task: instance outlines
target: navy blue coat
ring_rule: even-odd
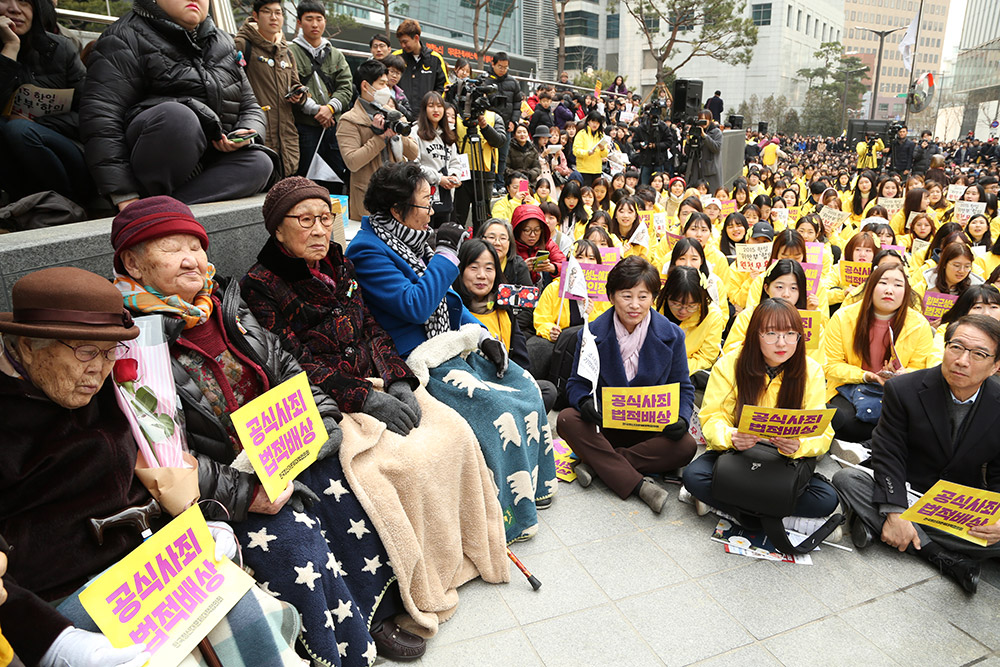
[[[680,386],[680,404],[679,415],[690,425],[694,396],[694,388],[689,376],[686,350],[683,331],[661,314],[651,309],[649,314],[652,319],[639,359],[638,372],[631,382],[627,380],[613,321],[615,312],[612,307],[591,323],[590,328],[595,337],[600,360],[600,372],[597,390],[598,401],[603,387],[636,387],[653,386],[677,382]],[[572,374],[567,383],[567,397],[571,406],[578,406],[581,400],[590,394],[592,389],[589,381],[578,374],[578,366],[583,333],[583,329],[579,332]]]
[[[362,221],[361,228],[344,253],[352,262],[370,312],[391,337],[400,355],[404,357],[427,339],[424,325],[444,297],[447,301],[452,329],[468,323],[481,324],[464,306],[459,295],[449,288],[458,275],[458,267],[444,255],[435,255],[429,262],[426,270],[421,277],[394,251],[375,234],[366,217]]]

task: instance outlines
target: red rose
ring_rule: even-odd
[[[113,379],[115,383],[120,384],[137,381],[138,373],[138,363],[137,359],[125,358],[116,361],[113,367]]]

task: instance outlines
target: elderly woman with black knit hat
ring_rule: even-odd
[[[270,191],[262,207],[265,226],[271,235],[241,283],[243,295],[258,323],[279,337],[308,374],[311,382],[331,395],[345,414],[340,459],[349,480],[380,534],[395,570],[405,607],[427,637],[437,631],[439,619],[451,614],[458,600],[454,588],[477,575],[493,583],[509,580],[501,509],[477,440],[462,416],[429,395],[397,352],[392,340],[367,309],[352,264],[330,238],[334,219],[327,190],[308,179],[295,176],[279,181]],[[475,566],[457,568],[464,561]]]
[[[247,463],[229,414],[271,388],[303,372],[295,358],[283,348],[279,338],[259,325],[242,299],[237,283],[219,280],[207,258],[208,235],[185,204],[164,195],[137,200],[114,218],[110,242],[114,248],[115,284],[132,314],[162,315],[191,450],[198,460],[200,495],[219,502],[204,505],[206,515],[227,515],[245,548],[242,555],[259,580],[301,611],[308,642],[303,644],[314,659],[334,664],[364,664],[375,648],[388,657],[411,657],[423,651],[423,640],[397,628],[391,618],[402,609],[384,547],[370,527],[370,520],[346,484],[336,452],[341,442],[341,414],[335,402],[316,386],[311,390],[330,437],[311,466],[272,503]],[[337,624],[329,623],[330,610],[349,605],[352,614],[339,613]],[[312,490],[325,492],[321,500]]]
[[[134,474],[138,449],[128,422],[117,404],[112,383],[106,381],[117,358],[140,332],[121,303],[120,293],[104,278],[75,267],[44,268],[17,281],[12,290],[13,312],[0,313],[0,415],[0,532],[11,545],[5,588],[10,596],[0,608],[0,627],[23,663],[45,667],[138,667],[150,659],[142,644],[114,649],[81,608],[74,591],[131,552],[142,540],[139,531],[126,528],[108,530],[100,543],[92,533],[89,520],[128,511],[153,511],[150,494]],[[264,649],[260,664],[283,664],[280,645],[283,638],[285,659],[295,655],[290,646],[295,637],[267,632],[268,624],[261,617],[262,603],[294,617],[294,608],[262,595],[247,594],[228,615],[233,640],[217,647],[223,661],[247,649],[246,635],[235,630],[245,624],[255,626],[254,650]],[[150,517],[153,528],[160,528],[170,517]],[[229,530],[216,526],[211,529],[218,542]],[[230,537],[228,556],[235,556],[236,548]],[[57,609],[51,602],[67,598]]]

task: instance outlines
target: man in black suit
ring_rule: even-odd
[[[900,515],[908,506],[907,485],[919,496],[941,479],[1000,493],[1000,383],[990,377],[1000,371],[1000,322],[982,315],[969,315],[950,325],[945,336],[945,349],[941,366],[906,373],[886,383],[881,417],[872,435],[872,460],[874,476],[853,467],[841,470],[832,478],[844,504],[852,511],[851,532],[856,547],[865,548],[879,534],[882,541],[899,550],[918,554],[958,582],[969,593],[977,591],[981,559],[1000,557],[1000,523],[971,528],[970,535],[987,540],[987,546],[980,546],[947,533],[902,519]]]

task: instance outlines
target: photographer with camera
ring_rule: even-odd
[[[416,141],[409,137],[410,127],[400,111],[387,109],[385,105],[392,97],[385,66],[377,60],[368,60],[359,66],[355,79],[360,94],[351,110],[342,116],[337,126],[337,137],[344,161],[352,175],[349,197],[349,217],[354,221],[369,213],[364,206],[364,197],[371,177],[379,167],[388,162],[399,162],[417,159],[418,149]]]
[[[509,66],[509,57],[506,52],[499,52],[494,56],[490,74],[486,75],[487,83],[497,86],[496,102],[492,109],[501,117],[503,122],[502,127],[505,139],[503,144],[499,148],[499,164],[495,172],[495,188],[500,195],[503,191],[503,174],[506,168],[507,155],[509,151],[509,138],[513,133],[515,124],[519,122],[521,117],[521,103],[523,99],[523,95],[519,82],[508,74]]]
[[[920,141],[915,148],[913,154],[913,172],[919,174],[925,174],[930,167],[931,157],[942,152],[940,148],[932,139],[932,133],[928,130],[924,130],[921,134]]]
[[[282,32],[284,17],[281,3],[276,0],[255,0],[252,13],[239,30],[234,40],[237,52],[242,54],[241,64],[259,104],[270,112],[265,114],[266,126],[264,144],[277,152],[281,158],[284,176],[294,175],[298,169],[300,157],[299,138],[292,107],[301,105],[303,113],[308,116],[314,116],[321,106],[309,97],[307,88],[300,82],[296,63]]]
[[[893,123],[890,127],[890,135],[895,134],[896,138],[892,142],[890,146],[888,167],[890,171],[894,172],[901,175],[908,175],[912,168],[914,154],[915,144],[912,140],[907,138],[908,129],[905,125],[898,123]]]
[[[501,147],[509,144],[509,138],[504,129],[504,120],[501,114],[490,109],[497,108],[501,98],[492,76],[484,76],[474,81],[465,81],[458,85],[454,98],[457,111],[456,122],[459,150],[468,156],[471,178],[463,182],[455,194],[455,210],[459,224],[465,224],[471,207],[474,235],[489,216],[489,204],[493,191],[495,179],[503,176],[498,170]]]
[[[722,131],[717,123],[713,119],[712,111],[704,109],[699,112],[696,122],[690,126],[685,142],[684,149],[687,160],[686,179],[688,183],[695,183],[702,178],[709,182],[709,192],[715,192],[722,187],[721,177],[722,165],[722,158],[721,151],[723,139]]]
[[[649,185],[653,173],[665,171],[670,136],[666,125],[661,119],[661,105],[659,100],[654,100],[643,109],[643,113],[638,127],[634,129],[632,145],[637,151],[633,163],[640,168],[640,184]]]
[[[858,171],[867,170],[877,171],[880,154],[886,149],[882,139],[872,132],[866,132],[864,139],[858,142],[856,146],[856,151],[858,155],[857,168]]]

